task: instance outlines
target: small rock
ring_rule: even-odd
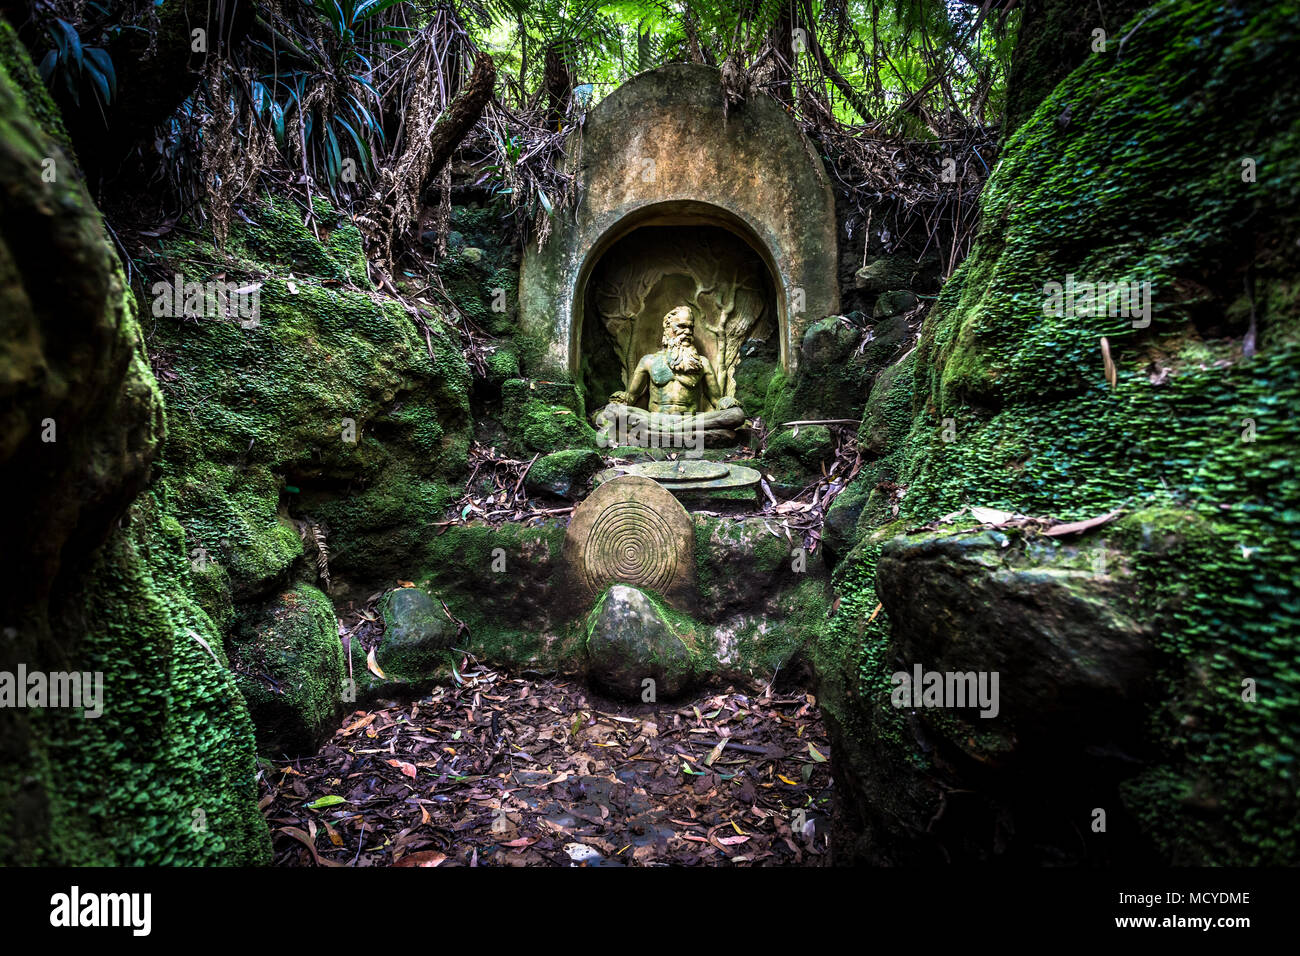
[[[531,493],[571,499],[579,497],[586,488],[594,474],[603,467],[603,461],[599,454],[591,450],[573,449],[553,453],[539,458],[530,469],[525,478],[525,487]]]
[[[883,292],[877,299],[873,311],[873,319],[880,319],[909,312],[916,307],[918,300],[912,292],[905,290]]]
[[[849,321],[840,316],[828,316],[811,325],[805,333],[801,345],[801,362],[810,368],[842,363],[849,358],[861,335],[861,331],[853,327]]]
[[[587,626],[588,635],[589,675],[594,684],[611,695],[626,700],[641,700],[648,686],[642,682],[653,679],[656,697],[674,697],[688,687],[690,676],[690,655],[685,643],[646,595],[637,588],[615,584],[609,588],[588,617]]]
[[[401,588],[388,593],[379,604],[385,623],[385,633],[376,653],[376,659],[388,678],[403,680],[417,680],[431,676],[447,660],[445,651],[452,646],[456,630],[439,604],[423,591],[415,588]]]
[[[910,284],[912,270],[910,260],[892,257],[880,257],[866,264],[854,273],[854,287],[869,292],[882,292]]]

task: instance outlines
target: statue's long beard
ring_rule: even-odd
[[[666,346],[668,365],[674,372],[691,373],[702,371],[703,367],[701,354],[693,345],[686,341],[687,333],[665,337],[664,345]]]

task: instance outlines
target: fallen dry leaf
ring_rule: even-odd
[[[367,652],[367,668],[374,674],[381,679],[387,679],[377,662],[375,655],[375,649],[373,648]]]
[[[421,851],[406,855],[400,860],[392,864],[393,867],[436,867],[446,860],[447,856],[443,852],[429,850],[431,851]]]

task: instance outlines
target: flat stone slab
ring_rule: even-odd
[[[609,584],[625,584],[654,591],[676,608],[689,608],[694,598],[695,558],[695,525],[683,506],[666,488],[648,477],[627,474],[604,482],[575,508],[566,533],[562,554],[567,577],[574,592],[571,596],[589,607]]]
[[[637,476],[653,478],[661,482],[664,488],[673,493],[686,491],[697,492],[722,491],[756,487],[761,476],[757,470],[744,466],[718,462],[689,461],[685,462],[654,462],[620,465],[599,472],[594,479],[598,486],[620,476]],[[697,469],[693,467],[679,468],[679,466],[701,466]]]
[[[634,470],[627,472],[651,478],[665,484],[672,482],[712,480],[726,476],[729,470],[725,463],[696,460],[680,460],[676,461],[652,462],[631,466]]]

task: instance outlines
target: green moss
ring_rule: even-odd
[[[104,717],[92,720],[50,712],[50,756],[59,773],[51,809],[55,824],[46,862],[112,865],[244,865],[269,863],[270,850],[266,827],[257,808],[252,724],[222,648],[220,632],[195,599],[183,535],[175,521],[165,521],[165,499],[147,493],[132,506],[127,531],[116,534],[100,553],[78,605],[84,609],[85,667],[104,673]]]
[[[253,222],[239,221],[233,225],[228,242],[228,253],[253,262],[286,266],[300,274],[317,278],[367,283],[363,256],[358,256],[359,233],[351,223],[341,235],[331,236],[334,242],[323,243],[305,222],[306,216],[290,199],[267,195],[250,216]],[[317,197],[321,202],[313,211],[327,227],[337,223],[338,216],[323,197]]]
[[[823,474],[822,465],[834,456],[834,441],[828,428],[823,425],[806,425],[791,429],[782,429],[770,437],[761,458],[763,469],[778,485],[789,488],[796,488],[804,486]]]
[[[596,452],[583,449],[571,449],[552,453],[539,458],[528,471],[525,479],[527,486],[560,497],[574,497],[583,492],[594,474],[604,466],[603,460]]]
[[[497,348],[487,357],[488,380],[498,386],[511,379],[518,379],[520,375],[520,362],[515,349],[508,344]]]
[[[507,666],[553,669],[579,660],[582,616],[588,609],[572,606],[562,585],[560,559],[565,533],[564,523],[546,522],[533,526],[511,523],[496,528],[476,523],[450,526],[436,536],[426,534],[422,549],[412,553],[411,566],[419,570],[410,579],[448,604],[451,612],[468,626],[468,635],[460,646],[489,661]]]
[[[586,421],[581,393],[573,384],[516,379],[508,381],[503,385],[503,424],[511,440],[521,451],[547,453],[566,449],[593,449],[597,443],[596,433]]]
[[[513,334],[518,324],[518,267],[514,251],[502,234],[499,221],[490,209],[453,206],[451,222],[452,231],[448,240],[448,255],[439,262],[439,274],[448,294],[465,317],[478,328],[493,335],[504,336]]]
[[[784,370],[777,368],[771,376],[762,408],[762,419],[772,427],[797,418],[794,412],[793,401],[793,388]]]
[[[101,692],[102,714],[87,716],[83,707],[0,712],[0,861],[11,865],[246,865],[269,862],[270,844],[257,804],[251,725],[223,654],[219,632],[198,601],[182,530],[161,487],[136,497],[163,436],[163,403],[144,356],[142,331],[120,264],[103,232],[98,214],[67,160],[72,156],[61,124],[10,24],[0,22],[0,177],[5,183],[7,211],[22,222],[23,255],[0,241],[0,290],[9,331],[2,376],[18,398],[0,440],[6,496],[17,512],[8,529],[25,542],[21,564],[5,563],[4,640],[0,663],[7,672],[19,661],[33,670],[86,673]],[[50,251],[79,263],[56,283],[69,299],[35,294],[31,276],[19,273],[22,261],[46,252],[54,226]],[[57,415],[58,437],[35,467],[20,445],[28,431],[23,401],[40,401],[41,414]],[[43,179],[44,159],[56,159],[56,179]],[[41,342],[27,342],[26,324],[40,331]],[[77,360],[69,364],[61,350],[70,346]]]
[[[279,219],[299,216],[279,200],[267,200],[265,220],[280,224],[259,244],[246,235],[233,237],[221,264],[228,277],[240,271],[261,281],[259,320],[254,328],[208,318],[178,321],[165,315],[156,317],[155,354],[171,373],[164,376],[174,424],[164,469],[178,491],[179,517],[196,546],[204,546],[229,574],[233,596],[244,601],[282,585],[304,549],[290,517],[309,520],[325,531],[333,572],[345,594],[362,596],[399,575],[409,576],[408,555],[417,553],[424,526],[439,519],[454,495],[450,486],[466,469],[470,436],[469,371],[452,329],[440,322],[430,322],[428,339],[396,303],[351,289],[329,277],[344,274],[329,264],[336,249],[354,248],[343,224],[322,243],[300,224],[292,228]],[[172,268],[190,281],[203,281],[223,255],[200,243],[168,245]],[[275,258],[265,262],[241,258],[255,251]]]
[[[5,20],[0,25],[0,67],[9,81],[15,84],[25,107],[42,131],[60,147],[68,159],[75,161],[75,153],[61,116],[37,70],[13,27]]]
[[[916,767],[927,763],[887,703],[888,614],[875,611],[874,568],[883,534],[929,522],[968,503],[1072,520],[1123,507],[1135,513],[1105,535],[1121,539],[1139,571],[1162,657],[1148,732],[1154,760],[1124,786],[1128,802],[1163,859],[1184,864],[1282,864],[1298,839],[1295,770],[1300,673],[1294,666],[1300,629],[1300,482],[1291,450],[1300,442],[1300,354],[1297,350],[1295,211],[1300,205],[1300,128],[1270,119],[1300,113],[1300,84],[1262,67],[1300,54],[1300,17],[1278,8],[1249,13],[1205,3],[1159,4],[1138,30],[1128,25],[1124,55],[1093,56],[1056,88],[1011,140],[983,195],[983,225],[974,247],[927,318],[913,368],[871,398],[861,433],[874,478],[902,486],[898,515],[871,494],[858,522],[860,541],[835,571],[840,608],[816,648],[822,703],[843,734],[845,759],[879,760],[880,744]],[[1121,316],[1045,314],[1045,282],[1151,281],[1152,323],[1143,329]],[[1253,259],[1260,349],[1246,360],[1239,345],[1250,309],[1240,303],[1242,276]],[[1106,384],[1098,341],[1108,336],[1119,379],[1113,391]],[[1259,159],[1259,182],[1242,182],[1240,160],[1245,152]],[[1249,707],[1239,699],[1243,678],[1256,679],[1260,699]],[[1069,104],[1072,122],[1055,122]]]
[[[246,614],[232,634],[229,647],[239,689],[247,701],[256,729],[259,749],[271,756],[310,754],[334,731],[342,709],[345,667],[333,605],[323,593],[310,585],[297,585],[261,609]]]

